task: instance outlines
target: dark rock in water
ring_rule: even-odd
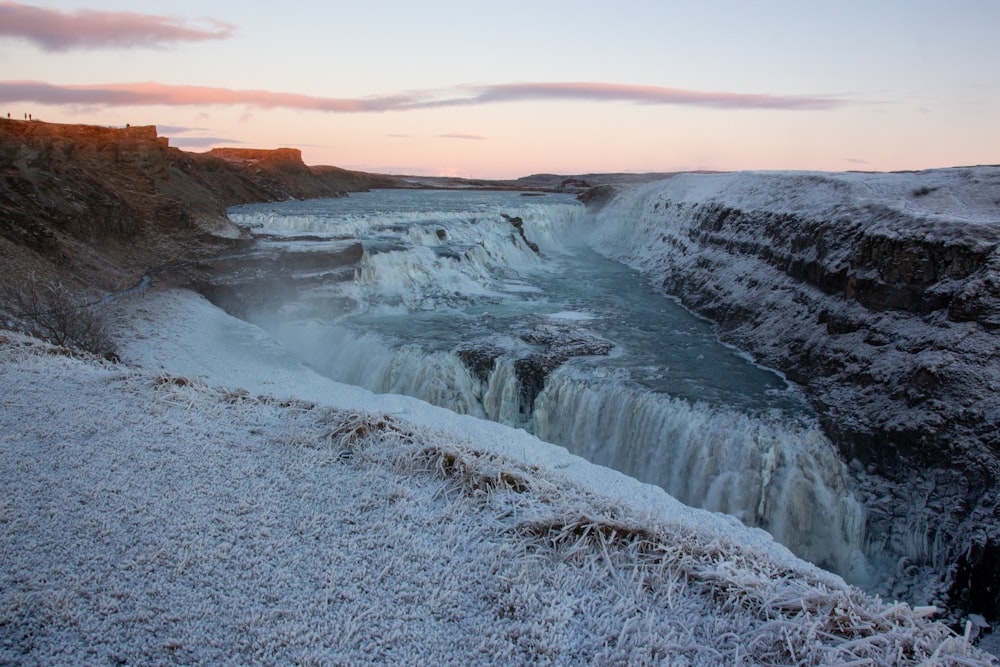
[[[533,411],[534,401],[544,388],[546,379],[561,362],[558,358],[544,354],[537,354],[517,359],[514,363],[515,373],[519,383],[519,410],[522,415],[530,415]]]
[[[519,412],[526,417],[532,414],[535,400],[544,389],[548,378],[552,372],[572,357],[609,354],[614,346],[608,341],[587,333],[553,325],[543,325],[520,335],[521,340],[534,348],[529,351],[504,349],[491,342],[459,349],[456,353],[466,367],[483,383],[487,383],[498,359],[505,357],[514,357],[513,364],[519,387]]]
[[[539,349],[515,360],[514,367],[519,383],[520,410],[522,414],[529,415],[533,412],[534,401],[544,388],[547,379],[554,370],[571,358],[583,356],[608,355],[614,346],[609,341],[590,335],[554,326],[544,326],[521,335],[521,339]]]
[[[590,334],[580,332],[567,327],[562,327],[555,325],[544,325],[521,335],[522,340],[532,345],[543,346],[548,354],[557,356],[561,358],[560,364],[570,357],[592,355],[604,355],[609,354],[613,346],[609,341]]]
[[[519,336],[523,341],[540,349],[520,358],[515,361],[515,371],[520,387],[520,407],[523,414],[529,415],[533,412],[534,401],[544,388],[547,379],[554,370],[571,358],[581,356],[608,355],[614,346],[607,340],[566,328],[553,325],[544,325]]]
[[[496,360],[504,354],[504,349],[491,344],[485,344],[481,346],[462,348],[455,352],[464,365],[472,372],[474,376],[484,383],[488,382],[491,373],[494,367]]]
[[[538,245],[527,238],[523,225],[523,219],[519,217],[513,217],[506,214],[500,214],[516,228],[521,238],[530,249],[537,254],[540,253],[540,249]]]

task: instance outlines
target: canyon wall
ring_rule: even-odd
[[[48,280],[59,280],[77,288],[121,289],[152,268],[227,251],[242,244],[241,232],[227,220],[225,209],[234,204],[302,198],[343,196],[346,192],[395,185],[395,179],[335,168],[305,166],[297,149],[258,150],[221,149],[200,155],[170,147],[168,139],[158,135],[155,127],[112,128],[0,119],[0,256],[5,268],[2,280],[15,285],[32,275]]]
[[[902,174],[809,174],[799,173],[689,174],[618,193],[595,217],[594,245],[645,272],[688,307],[716,322],[721,336],[803,387],[819,412],[822,425],[853,468],[868,514],[868,552],[897,562],[899,587],[886,593],[945,604],[953,611],[974,611],[995,619],[1000,609],[1000,333],[1000,167],[983,167]],[[917,581],[927,582],[925,590],[911,590]]]

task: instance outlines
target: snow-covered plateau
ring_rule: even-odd
[[[633,664],[994,664],[993,658],[970,645],[975,623],[963,637],[929,618],[935,610],[882,601],[793,556],[764,533],[723,515],[684,507],[660,489],[583,460],[525,433],[396,395],[377,395],[328,380],[299,365],[261,329],[229,316],[191,292],[153,290],[116,303],[123,363],[112,364],[12,333],[0,334],[0,560],[0,663],[7,664]]]

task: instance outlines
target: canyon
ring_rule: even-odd
[[[580,190],[590,209],[594,236],[611,257],[637,269],[690,310],[714,321],[722,338],[802,387],[819,413],[824,429],[850,467],[867,511],[867,536],[900,557],[900,581],[926,581],[924,590],[899,589],[908,598],[947,606],[956,618],[973,612],[994,620],[1000,613],[1000,400],[1000,167],[979,167],[900,174],[683,174],[645,185],[590,174],[586,178],[538,177],[521,183]],[[175,149],[152,127],[110,128],[0,119],[0,262],[7,287],[37,280],[62,283],[86,300],[132,287],[153,270],[161,280],[181,285],[207,284],[205,272],[231,267],[254,248],[254,233],[229,221],[226,209],[237,204],[334,197],[375,188],[434,187],[439,182],[305,165],[298,150],[229,148],[194,154]],[[479,181],[447,186],[512,188],[518,183]],[[257,255],[258,270],[281,274],[275,259]],[[347,248],[342,262],[356,263],[361,249]]]

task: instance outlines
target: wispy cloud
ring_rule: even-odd
[[[67,85],[60,86],[36,81],[0,81],[0,101],[21,101],[55,105],[78,104],[99,104],[109,106],[165,105],[169,106],[222,105],[226,106],[243,105],[264,108],[287,108],[335,112],[385,111],[416,108],[418,99],[412,95],[353,99],[349,98],[325,98],[260,90],[236,90],[225,88],[161,84],[153,82],[121,84]]]
[[[442,90],[412,91],[392,95],[357,98],[320,97],[262,90],[239,90],[215,87],[172,85],[153,82],[120,84],[58,85],[32,81],[2,81],[0,85],[0,102],[31,102],[56,105],[82,104],[116,106],[157,105],[183,106],[188,105],[242,105],[261,108],[287,108],[342,113],[403,111],[441,107],[469,106],[508,102],[571,100],[601,102],[626,102],[651,105],[677,105],[729,109],[770,109],[796,111],[828,110],[846,105],[847,100],[831,95],[801,96],[696,91],[671,88],[608,83],[530,83],[483,85],[464,85]]]
[[[465,140],[486,140],[486,137],[480,135],[465,133],[446,133],[437,135],[438,138],[458,139]]]
[[[494,85],[479,88],[470,99],[470,103],[561,99],[603,101],[623,101],[643,104],[696,106],[719,108],[756,108],[798,110],[816,110],[829,109],[843,105],[844,101],[832,96],[797,96],[701,91],[665,87],[593,82],[564,82],[560,83],[519,83]]]
[[[235,25],[212,19],[203,19],[197,24],[165,16],[127,12],[114,12],[90,10],[67,12],[5,1],[0,3],[0,36],[25,38],[47,51],[64,51],[75,49],[157,47],[176,42],[194,42],[229,38],[234,33]]]
[[[185,137],[173,138],[170,139],[170,144],[176,147],[199,148],[206,148],[222,144],[226,145],[241,144],[246,143],[236,139],[220,137]]]
[[[180,134],[192,132],[200,132],[209,131],[209,128],[166,125],[157,125],[158,131],[163,134]]]

